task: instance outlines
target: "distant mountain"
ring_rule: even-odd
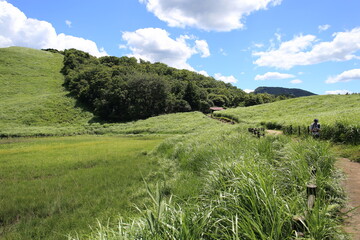
[[[317,95],[313,93],[305,90],[295,88],[291,88],[273,87],[257,87],[254,92],[255,94],[260,93],[266,93],[276,95],[290,95],[295,97],[299,97],[315,95]]]

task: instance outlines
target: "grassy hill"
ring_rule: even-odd
[[[246,125],[255,125],[264,122],[276,121],[283,124],[300,122],[308,124],[316,116],[321,122],[337,120],[339,113],[354,124],[359,119],[358,96],[322,96],[284,101],[255,107],[226,110],[223,114],[247,124],[230,125],[215,121],[198,112],[170,114],[127,123],[105,124],[93,122],[93,115],[79,107],[62,87],[63,77],[59,72],[62,65],[62,55],[23,48],[0,49],[0,82],[3,86],[0,90],[0,136],[24,136],[90,134],[123,134],[129,136],[82,136],[35,138],[18,138],[0,139],[0,188],[5,190],[0,192],[0,239],[117,239],[133,239],[141,237],[146,239],[287,239],[294,237],[292,216],[307,212],[305,235],[306,239],[344,239],[337,225],[340,221],[337,214],[343,200],[333,163],[334,159],[329,152],[329,144],[309,138],[293,142],[289,136],[269,136],[258,139],[246,132]],[[316,207],[310,212],[305,202],[306,184],[314,180],[319,189]],[[317,168],[317,178],[308,170]],[[139,205],[141,212],[137,212],[131,204]],[[149,190],[144,186],[143,179],[149,184]],[[153,134],[144,136],[130,136],[134,134]],[[154,186],[160,181],[159,188]]]
[[[307,127],[312,123],[313,119],[318,118],[323,127],[321,136],[325,139],[330,139],[336,142],[360,143],[360,95],[322,95],[320,96],[313,96],[291,99],[283,101],[244,108],[240,108],[230,109],[216,113],[216,115],[231,118],[239,122],[253,124],[253,125],[260,124],[267,126],[269,128],[282,128],[285,132],[296,133],[299,131],[303,133],[307,133]]]
[[[63,56],[58,54],[26,48],[16,47],[0,48],[0,110],[0,128],[4,130],[15,127],[24,126],[53,126],[61,124],[82,124],[86,123],[93,117],[91,113],[85,111],[80,108],[76,107],[76,101],[72,98],[67,96],[68,92],[63,89],[62,85],[64,80],[60,70],[63,65]]]
[[[115,124],[101,124],[97,123],[91,124],[94,115],[77,106],[77,101],[73,98],[68,96],[68,92],[62,86],[64,79],[60,71],[63,65],[63,56],[59,54],[26,48],[15,47],[0,49],[0,101],[0,136],[42,136],[90,134],[103,134],[107,133],[124,134],[155,133],[169,134],[188,133],[203,128],[207,125],[211,126],[215,126],[219,124],[197,112],[164,115],[134,122]]]
[[[360,122],[360,95],[319,95],[292,99],[244,108],[229,109],[216,114],[221,115],[228,116],[235,119],[239,122],[255,123],[266,122],[276,122],[280,124],[299,124],[310,125],[314,118],[318,118],[323,123],[334,123],[337,121],[344,121],[354,125]]]

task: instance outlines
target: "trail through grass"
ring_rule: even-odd
[[[163,163],[168,163],[177,175],[173,182],[168,182],[165,190],[160,187],[148,190],[152,200],[141,217],[130,220],[121,219],[116,225],[101,224],[88,234],[73,237],[73,239],[157,239],[207,239],[282,240],[295,238],[293,216],[300,215],[307,216],[302,229],[306,239],[346,239],[339,227],[339,218],[336,212],[340,209],[344,197],[337,180],[338,176],[334,168],[334,160],[329,151],[330,144],[310,139],[295,141],[286,136],[271,136],[259,139],[251,136],[244,128],[236,126],[228,126],[218,130],[209,130],[205,132],[165,140],[156,150],[155,155],[162,158]],[[306,186],[309,182],[318,185],[317,199],[313,211],[307,208]],[[177,188],[179,183],[191,188],[196,178],[199,193],[187,198],[179,197]],[[317,170],[316,177],[311,173],[314,166]],[[173,193],[174,197],[169,197],[169,193]]]

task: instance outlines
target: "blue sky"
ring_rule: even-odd
[[[36,48],[77,48],[98,56],[108,55],[117,56],[133,56],[154,62],[163,62],[173,67],[192,70],[232,84],[244,90],[253,90],[259,86],[272,86],[300,88],[319,94],[354,92],[360,92],[360,17],[358,13],[360,8],[359,0],[215,0],[130,0],[76,1],[64,0],[60,1],[38,0],[0,0],[0,47],[21,46]]]

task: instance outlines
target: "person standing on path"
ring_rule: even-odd
[[[310,126],[310,131],[311,133],[314,138],[319,138],[320,134],[320,124],[318,120],[319,119],[314,119],[314,121]]]

